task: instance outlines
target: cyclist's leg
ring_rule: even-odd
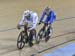
[[[44,28],[48,28],[48,26],[49,18],[46,18],[45,23],[46,27]],[[44,36],[45,38],[46,36],[46,31]]]
[[[47,42],[51,36],[50,33],[51,33],[51,29],[52,29],[51,25],[49,25],[46,33],[46,37],[45,41]]]
[[[52,27],[53,26],[49,25],[47,30],[47,34],[48,36],[51,32]]]
[[[30,30],[29,36],[28,40],[29,38],[29,46],[32,47],[33,46],[32,39],[32,35]]]
[[[44,31],[46,26],[46,24],[44,24],[41,30]]]
[[[47,33],[50,35],[48,36],[51,36],[53,31],[52,25],[53,24],[49,25],[49,32],[51,33]]]
[[[36,30],[34,28],[32,31],[32,42],[33,44],[36,43]]]
[[[36,31],[37,30],[33,29],[31,31],[30,29],[29,38],[29,45],[30,47],[33,46],[33,42],[32,44],[33,38],[36,38]]]
[[[47,24],[49,20],[47,17],[44,23],[44,27],[43,27],[45,31],[45,28],[49,25]]]
[[[28,36],[27,29],[27,25],[24,26],[24,31],[27,36],[26,40],[26,44],[28,41]]]

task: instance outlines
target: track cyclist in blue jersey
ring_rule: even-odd
[[[55,10],[53,10],[47,6],[44,10],[40,19],[39,24],[40,25],[42,23],[44,23],[44,25],[42,29],[40,30],[43,32],[47,26],[47,33],[45,35],[45,41],[47,42],[51,36],[49,35],[51,35],[50,32],[51,34],[52,25],[56,19],[56,13],[53,11]],[[47,36],[47,37],[46,38],[46,36]]]

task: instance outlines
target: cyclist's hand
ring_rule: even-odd
[[[17,25],[17,29],[20,29],[20,25]]]

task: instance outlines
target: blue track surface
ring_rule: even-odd
[[[71,44],[69,45],[68,45],[62,48],[60,48],[51,53],[47,53],[42,56],[71,56],[75,54],[75,44]]]

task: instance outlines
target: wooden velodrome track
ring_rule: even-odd
[[[0,56],[29,56],[35,53],[38,54],[35,56],[42,56],[43,53],[48,52],[45,50],[49,49],[48,51],[50,52],[58,48],[61,48],[62,46],[62,44],[64,44],[63,46],[68,44],[71,43],[75,43],[74,41],[75,37],[74,33],[75,35],[75,0],[0,0]],[[49,41],[50,42],[45,43],[45,42],[40,43],[40,45],[35,45],[31,48],[30,48],[27,46],[21,50],[21,51],[17,49],[16,43],[17,41],[17,37],[20,31],[16,29],[15,29],[17,24],[20,20],[22,16],[23,11],[29,9],[37,12],[39,17],[40,18],[42,10],[43,10],[43,8],[47,6],[48,5],[55,10],[57,16],[57,20],[56,21],[53,25],[54,31],[52,37]],[[42,27],[41,25],[39,26],[37,26],[37,31]],[[74,40],[70,42],[69,42],[70,40]],[[39,54],[36,53],[41,53]],[[68,42],[70,43],[67,43]]]

